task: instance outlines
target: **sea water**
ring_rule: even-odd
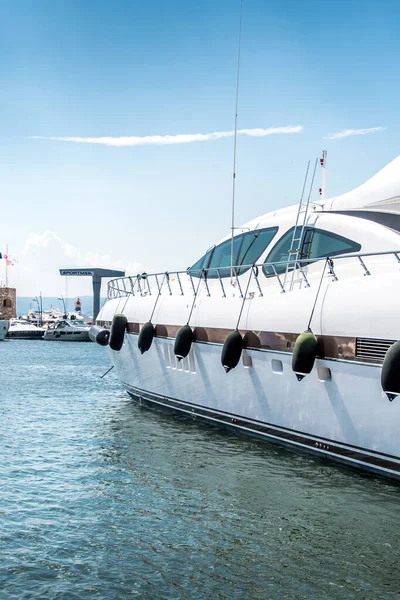
[[[94,344],[12,340],[0,345],[0,597],[6,599],[199,599],[392,599],[400,596],[399,539],[400,487],[264,444],[231,435],[175,417],[159,414],[134,405],[112,372],[100,380],[110,364],[107,350]]]

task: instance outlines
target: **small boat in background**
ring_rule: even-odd
[[[9,320],[9,328],[6,337],[12,339],[42,339],[45,329],[37,326],[27,320],[14,318]]]
[[[4,340],[8,331],[9,327],[9,321],[7,320],[0,320],[0,341]]]
[[[44,336],[44,340],[49,341],[87,342],[91,341],[89,337],[89,333],[90,327],[86,325],[82,320],[72,319],[60,319],[57,321],[49,325],[48,329],[45,330]]]
[[[26,314],[20,316],[20,318],[40,327],[47,329],[53,324],[64,319],[73,321],[74,319],[84,325],[87,323],[92,323],[92,316],[82,313],[82,305],[79,297],[76,299],[73,311],[67,311],[65,302],[63,298],[63,313],[59,308],[51,306],[49,308],[41,310],[39,309],[30,308]]]
[[[23,315],[22,318],[37,326],[47,328],[50,324],[55,322],[59,319],[65,317],[58,308],[49,307],[49,309],[45,309],[41,312],[34,309],[29,309],[27,315]]]

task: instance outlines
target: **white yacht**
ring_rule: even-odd
[[[0,341],[3,341],[5,338],[9,328],[9,321],[7,320],[0,320]]]
[[[10,319],[8,332],[6,336],[7,338],[16,339],[42,339],[45,329],[34,324],[24,319],[13,318]]]
[[[126,391],[142,405],[181,414],[300,450],[393,478],[400,478],[400,322],[399,309],[400,285],[400,156],[364,184],[339,197],[313,202],[303,199],[298,205],[263,215],[236,229],[233,240],[227,235],[185,271],[126,277],[109,282],[108,299],[97,317],[98,342],[111,326],[109,342],[111,359]]]
[[[82,320],[72,319],[60,319],[49,325],[44,334],[44,340],[49,341],[81,342],[91,341],[89,337],[89,333],[90,327],[86,325]]]

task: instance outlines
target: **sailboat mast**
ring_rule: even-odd
[[[233,161],[233,171],[232,194],[231,221],[231,281],[233,276],[234,256],[234,244],[235,222],[235,198],[236,176],[236,159],[237,141],[238,119],[239,86],[240,78],[240,69],[241,47],[242,25],[243,0],[241,0],[240,5],[239,35],[238,48],[237,70],[236,85],[235,121],[234,128],[234,138]]]

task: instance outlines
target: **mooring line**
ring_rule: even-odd
[[[103,378],[114,368],[114,365],[112,365],[100,378],[102,379]]]

